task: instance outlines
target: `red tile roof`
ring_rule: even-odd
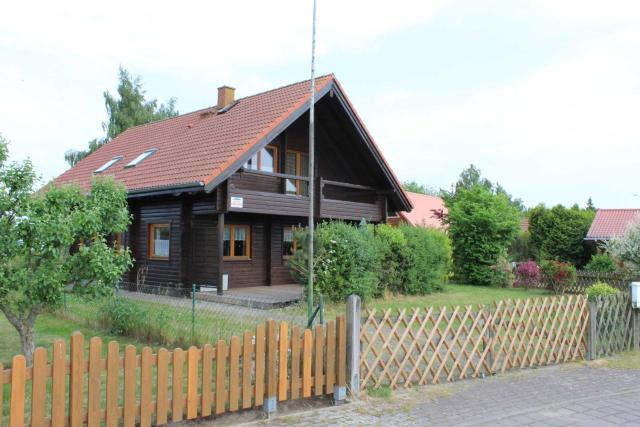
[[[215,114],[216,106],[168,119],[130,128],[62,174],[56,180],[56,184],[76,183],[85,189],[89,188],[95,170],[116,156],[124,156],[121,160],[100,175],[112,175],[130,190],[148,190],[192,185],[197,186],[209,183],[233,164],[252,147],[272,131],[296,110],[308,103],[309,95],[309,83],[304,81],[240,99],[233,107],[223,114]],[[156,152],[135,167],[125,168],[128,163],[146,150],[156,148]],[[333,74],[316,78],[317,93],[336,80]]]
[[[442,221],[442,215],[448,213],[443,198],[405,191],[414,208],[409,212],[403,211],[399,213],[400,219],[413,226],[420,226],[434,228],[444,228]]]
[[[528,231],[529,229],[529,218],[527,217],[523,217],[520,224],[521,231]]]
[[[623,235],[627,227],[631,222],[640,217],[640,209],[599,209],[596,213],[595,217],[587,234],[586,240],[607,240],[613,237],[617,237]]]

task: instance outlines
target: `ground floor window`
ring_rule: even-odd
[[[123,252],[125,248],[124,243],[123,233],[116,233],[114,237],[114,247],[115,251],[119,254]]]
[[[170,251],[170,224],[149,224],[149,257],[157,259],[168,259]]]
[[[290,226],[285,226],[283,229],[282,254],[283,258],[288,258],[292,256],[296,253],[298,247],[298,243],[295,238],[294,227]]]
[[[249,225],[226,225],[224,235],[223,256],[227,259],[246,259],[250,258],[250,243],[251,239],[250,232],[251,230]]]

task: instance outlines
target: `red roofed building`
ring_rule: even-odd
[[[386,222],[388,214],[412,210],[411,202],[333,74],[316,79],[316,119],[315,180],[309,183],[308,163],[309,81],[301,82],[236,100],[234,89],[226,86],[219,88],[216,106],[128,129],[57,178],[56,184],[75,183],[88,190],[93,177],[109,175],[126,185],[133,222],[128,231],[115,240],[131,249],[136,262],[128,278],[135,281],[138,270],[146,271],[147,283],[216,286],[219,293],[224,288],[292,283],[286,260],[298,249],[291,227],[306,224],[310,202],[314,203],[317,220],[332,219],[355,221]],[[315,195],[313,202],[309,197],[309,186],[314,185]]]
[[[401,211],[395,216],[389,218],[390,223],[396,225],[402,222],[415,226],[419,226],[433,228],[445,228],[442,220],[444,215],[448,213],[447,209],[442,198],[419,193],[407,192],[406,193],[413,206],[412,211]]]
[[[640,209],[598,209],[585,239],[592,241],[606,241],[614,237],[619,237],[623,235],[628,225],[635,220],[640,217]]]

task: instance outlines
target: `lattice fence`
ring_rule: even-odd
[[[617,289],[623,292],[628,292],[630,283],[638,278],[630,274],[614,272],[610,273],[583,271],[578,271],[576,277],[576,281],[565,288],[565,293],[574,294],[584,294],[586,289],[590,286],[598,282],[604,282]],[[533,288],[546,289],[552,290],[553,286],[549,279],[543,279],[529,286]]]
[[[362,324],[361,333],[361,388],[389,385],[393,388],[451,381],[488,375],[513,369],[560,363],[585,357],[588,320],[588,306],[585,296],[564,296],[551,298],[500,301],[489,307],[476,308],[468,307],[386,310],[369,310]]]
[[[609,355],[631,349],[633,336],[631,298],[629,292],[621,293],[617,295],[605,296],[601,296],[595,301],[596,309],[596,326],[595,356],[600,357]]]

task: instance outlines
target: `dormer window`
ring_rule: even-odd
[[[110,160],[94,171],[95,174],[98,174],[106,170],[123,158],[123,156],[116,156]]]
[[[150,156],[158,150],[154,148],[155,149],[150,149],[145,151],[130,162],[124,167],[135,167],[145,159]]]

